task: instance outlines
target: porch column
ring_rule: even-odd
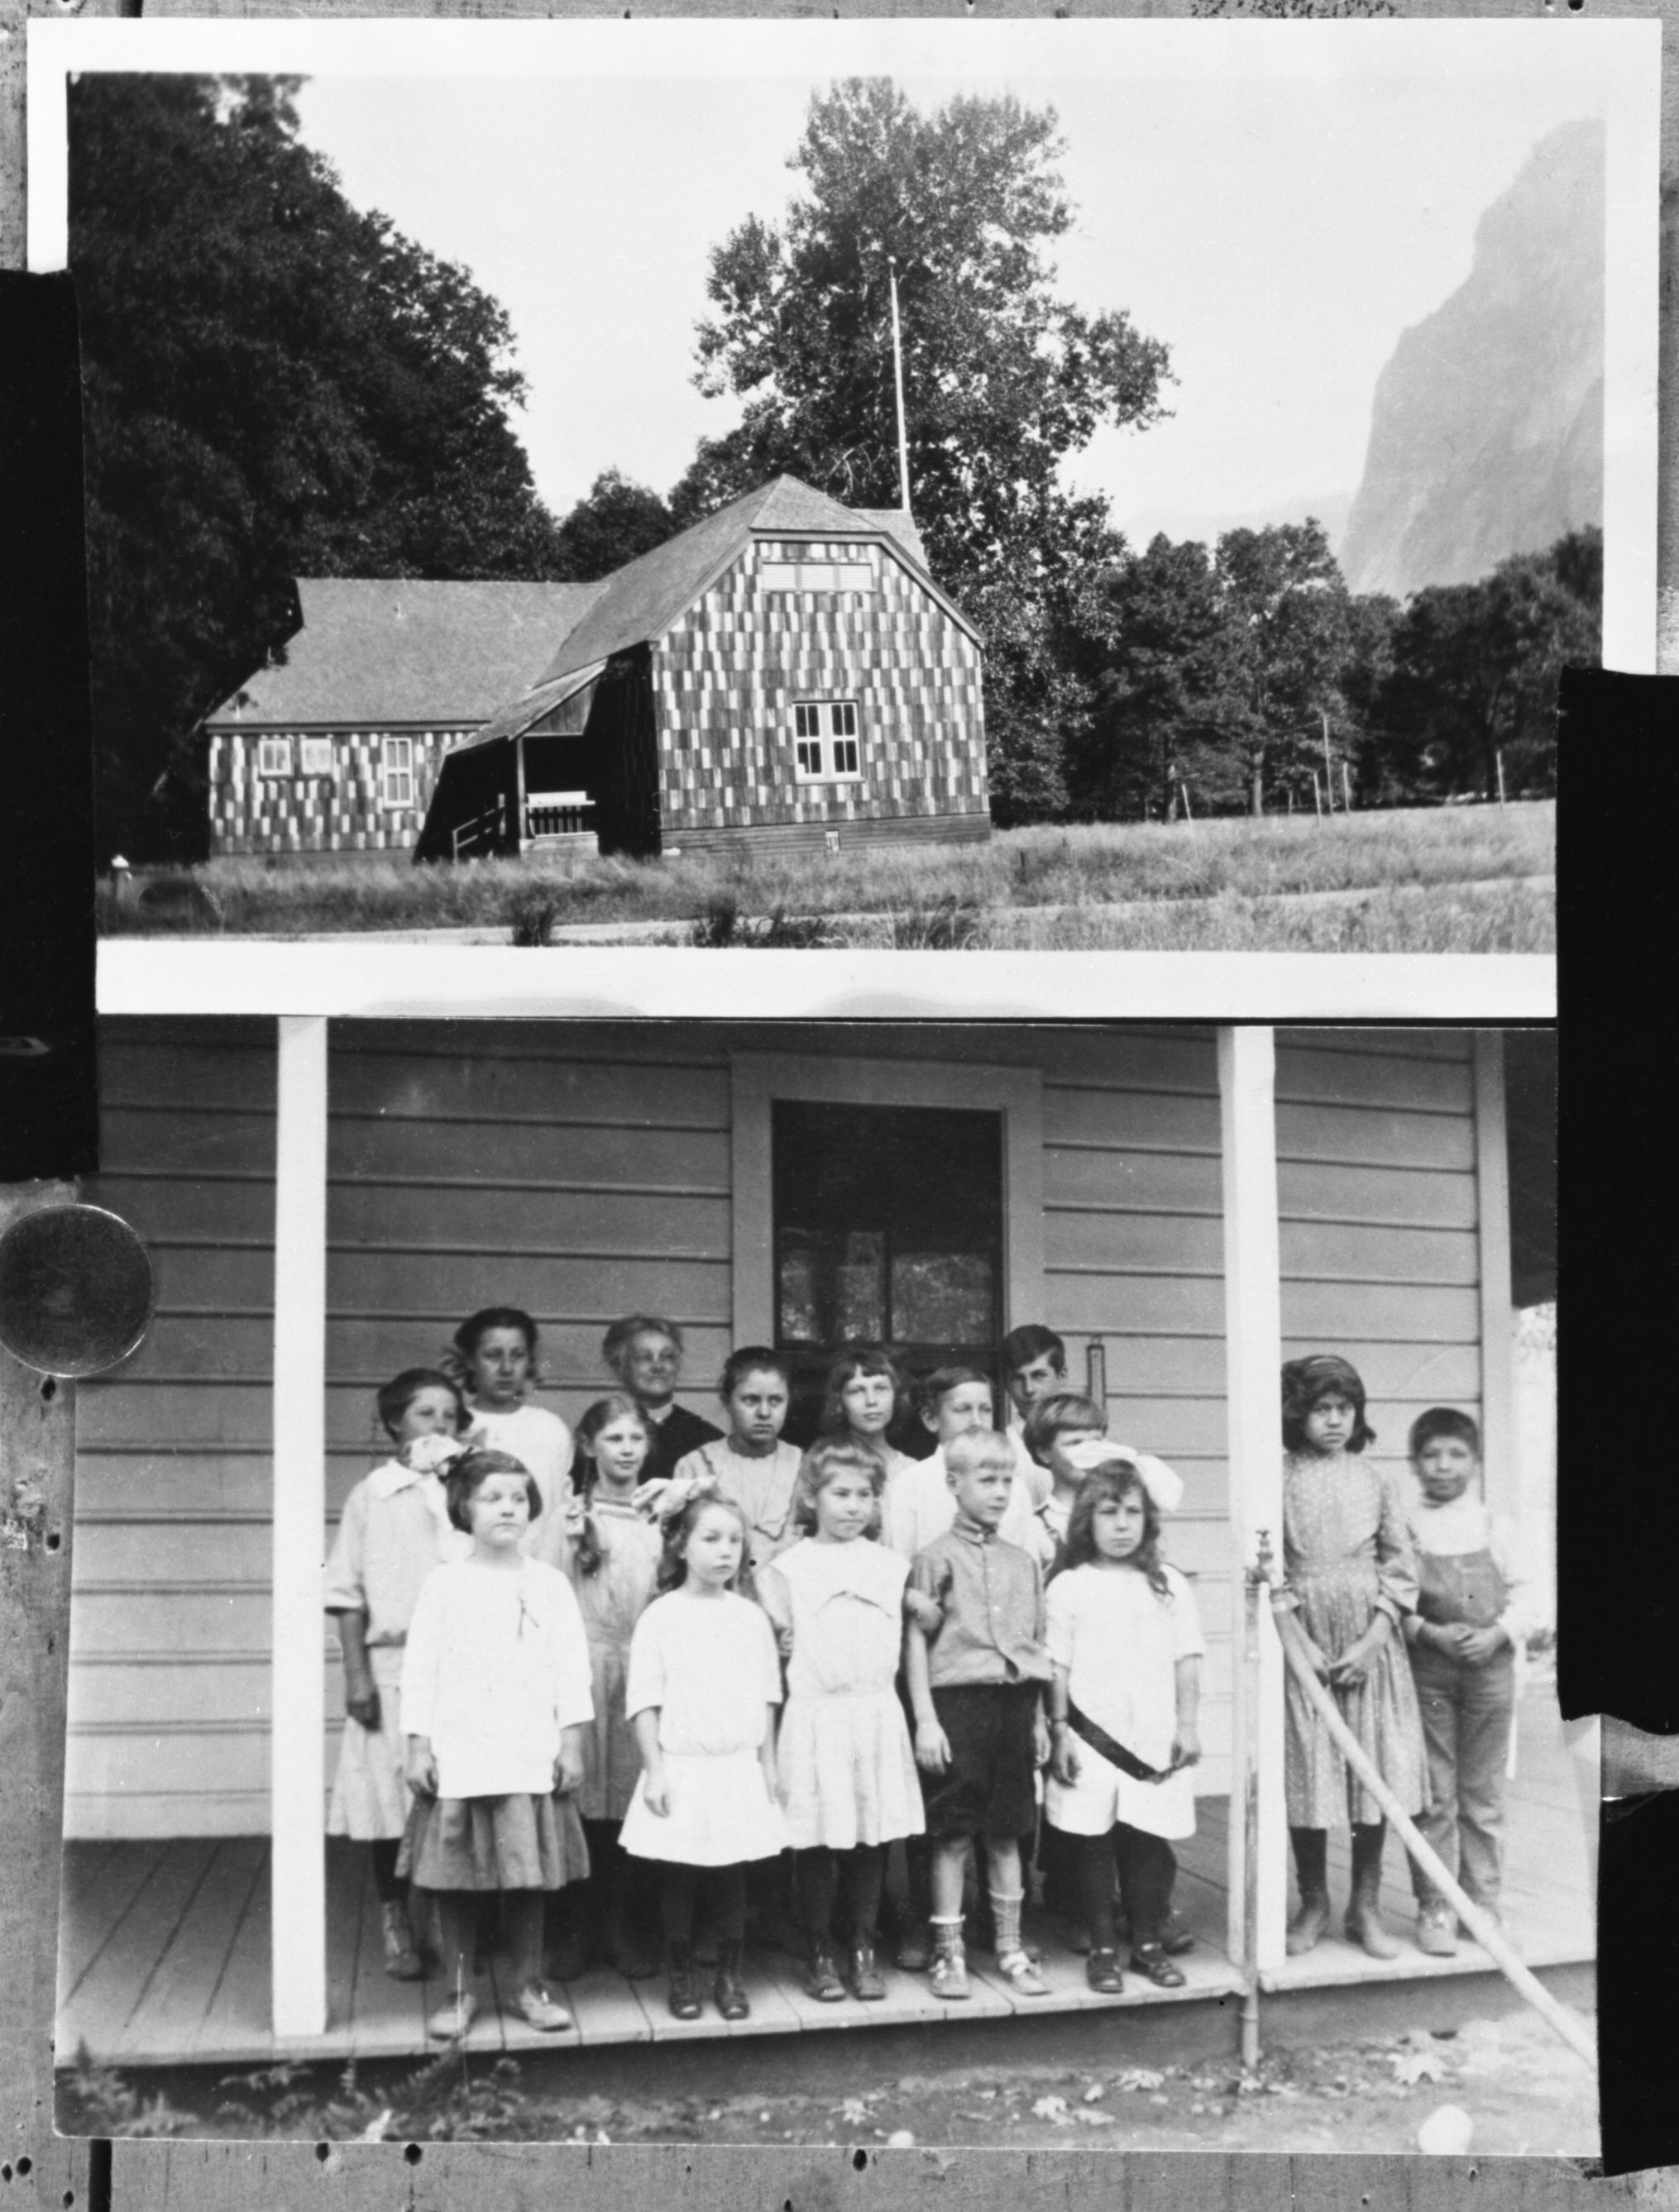
[[[1522,1505],[1516,1443],[1512,1257],[1504,1047],[1500,1032],[1480,1030],[1475,1036],[1474,1081],[1478,1242],[1479,1322],[1481,1341],[1482,1455],[1486,1502],[1492,1509],[1519,1517]]]
[[[327,1121],[327,1023],[313,1016],[280,1018],[278,1044],[274,1316],[271,1836],[272,2026],[277,2037],[320,2034],[326,2021],[325,1851],[323,1837],[325,1662],[322,1601],[325,1507],[325,1337]]]
[[[1268,1530],[1280,1570],[1282,1532],[1280,1248],[1274,1105],[1274,1037],[1271,1028],[1226,1025],[1218,1036],[1222,1158],[1227,1436],[1232,1569],[1234,1751],[1229,1832],[1229,1931],[1231,1956],[1243,1956],[1246,1860],[1243,1798],[1250,1773],[1257,1781],[1257,1963],[1262,1972],[1280,1964],[1284,1954],[1287,1884],[1282,1653],[1265,1604],[1261,1610],[1257,1693],[1251,1692],[1244,1665],[1244,1576],[1256,1554],[1259,1531]]]

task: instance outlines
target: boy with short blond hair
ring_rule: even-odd
[[[910,1586],[939,1607],[940,1626],[929,1632],[913,1617],[905,1626],[905,1658],[928,1834],[933,1842],[934,1992],[950,2000],[969,1996],[961,1904],[969,1849],[982,1848],[995,1926],[998,1970],[1019,1994],[1046,1995],[1048,1987],[1021,1942],[1022,1875],[1019,1838],[1032,1828],[1036,1810],[1035,1776],[1049,1750],[1041,1700],[1053,1672],[1044,1639],[1043,1583],[1037,1559],[999,1534],[1017,1475],[1008,1440],[995,1431],[975,1430],[950,1440],[943,1461],[954,1510],[952,1525],[919,1552],[910,1570]]]

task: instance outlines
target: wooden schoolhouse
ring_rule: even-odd
[[[1066,1340],[1071,1382],[1106,1402],[1112,1436],[1165,1456],[1186,1481],[1167,1549],[1194,1580],[1209,1639],[1197,1837],[1181,1851],[1180,1905],[1199,1940],[1185,1991],[1091,1995],[1079,1960],[1046,1950],[1053,1998],[1019,2001],[981,1972],[967,2016],[1201,2001],[1226,2036],[1243,1994],[1487,1970],[1478,1953],[1378,1962],[1332,1938],[1305,1959],[1286,1959],[1281,1654],[1267,1619],[1250,1648],[1244,1581],[1262,1531],[1281,1529],[1280,1358],[1327,1347],[1350,1357],[1366,1381],[1379,1460],[1402,1465],[1408,1423],[1434,1402],[1479,1415],[1492,1503],[1520,1512],[1512,1441],[1511,1151],[1542,1163],[1544,1111],[1507,1080],[1509,1040],[1494,1032],[1122,1024],[826,1024],[144,1019],[107,1020],[102,1039],[103,1169],[87,1193],[134,1223],[153,1254],[159,1304],[147,1341],[121,1369],[79,1388],[61,1997],[61,2042],[119,2065],[421,2050],[426,1990],[385,1978],[365,1853],[323,1836],[343,1698],[322,1605],[322,1559],[347,1491],[381,1454],[373,1393],[401,1367],[434,1361],[460,1318],[487,1303],[522,1304],[540,1323],[541,1401],[574,1420],[605,1386],[601,1333],[624,1312],[669,1314],[686,1334],[684,1401],[702,1413],[732,1344],[775,1342],[813,1375],[842,1337],[878,1335],[920,1369],[955,1355],[994,1369],[1008,1328],[1045,1322]],[[1533,1962],[1589,1960],[1592,1929],[1583,1832],[1541,1701],[1524,1719],[1512,1814],[1506,1923]],[[672,2022],[660,1990],[595,1968],[567,1991],[586,2044],[933,2019],[925,1978],[893,1972],[886,2006],[812,2007],[789,1960],[757,1950],[745,2027]],[[1403,1855],[1389,1846],[1390,1919],[1410,1925]],[[473,2048],[522,2042],[490,2008],[472,2029]],[[1541,1295],[1547,1263],[1529,1242],[1524,1295]],[[1255,1826],[1229,1818],[1252,1784]]]
[[[980,638],[931,574],[908,513],[851,509],[786,475],[737,500],[613,574],[557,646],[540,678],[445,757],[416,858],[439,860],[527,850],[554,837],[593,833],[601,852],[640,855],[725,849],[824,851],[883,842],[980,841],[989,836]]]
[[[206,718],[210,855],[353,862],[412,854],[446,754],[547,664],[556,641],[599,592],[599,585],[303,578],[296,580],[295,626],[265,663]]]

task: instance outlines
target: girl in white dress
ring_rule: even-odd
[[[587,1875],[587,1850],[574,1797],[582,1773],[582,1743],[592,1714],[587,1641],[575,1595],[563,1574],[520,1551],[537,1496],[533,1478],[508,1454],[472,1448],[451,1462],[447,1478],[449,1517],[471,1537],[471,1555],[435,1567],[423,1583],[410,1626],[401,1676],[402,1715],[408,1741],[408,1782],[416,1796],[398,1866],[417,1889],[436,1893],[450,1996],[429,2024],[433,2035],[453,2039],[464,2036],[478,2007],[472,1984],[478,1899],[486,1893],[500,1893],[502,1927],[513,1961],[511,2007],[532,2027],[552,2032],[573,2024],[541,1984],[543,1894]]]
[[[833,1958],[831,1925],[836,1892],[843,1887],[849,1935],[849,1977],[852,1995],[867,2001],[885,1997],[873,1951],[888,1844],[923,1831],[921,1790],[909,1734],[894,1686],[901,1647],[908,1562],[867,1536],[878,1510],[883,1473],[873,1453],[845,1440],[813,1446],[801,1467],[794,1510],[805,1535],[763,1571],[757,1589],[788,1658],[788,1696],[778,1740],[776,1769],[794,1862],[800,1916],[809,1947],[806,1985],[812,1997],[831,2002],[846,1992]]]
[[[542,1503],[524,1542],[526,1553],[563,1570],[567,1560],[567,1518],[571,1499],[572,1440],[567,1425],[553,1413],[528,1401],[538,1382],[538,1327],[529,1313],[509,1305],[476,1311],[461,1324],[453,1335],[451,1364],[460,1377],[468,1401],[471,1441],[516,1457],[534,1478]]]
[[[794,1490],[801,1460],[798,1449],[780,1438],[790,1404],[791,1371],[783,1354],[752,1345],[731,1352],[719,1382],[719,1395],[730,1421],[727,1436],[703,1444],[678,1461],[674,1479],[677,1485],[709,1484],[742,1507],[749,1526],[749,1569],[751,1574],[797,1539],[792,1518]]]
[[[631,1979],[657,1970],[645,1932],[652,1903],[620,1843],[620,1830],[642,1771],[641,1752],[624,1706],[630,1649],[635,1626],[655,1594],[662,1546],[659,1529],[634,1504],[653,1438],[638,1402],[626,1393],[613,1393],[590,1406],[577,1427],[581,1493],[573,1511],[569,1576],[581,1612],[588,1643],[594,1718],[584,1746],[583,1776],[577,1799],[591,1856],[590,1881],[563,1893],[564,1910],[553,1954],[557,1978],[573,1979],[592,1953],[602,1954]]]
[[[466,1419],[457,1383],[437,1370],[417,1368],[402,1371],[377,1392],[378,1417],[397,1449],[353,1487],[345,1502],[326,1569],[325,1609],[337,1618],[344,1663],[345,1719],[326,1832],[368,1841],[381,1911],[385,1969],[394,1979],[417,1980],[424,1971],[409,1917],[407,1885],[395,1871],[410,1808],[398,1686],[409,1623],[422,1585],[435,1565],[470,1551],[470,1540],[450,1522],[439,1468],[460,1449],[455,1441]]]
[[[1062,1568],[1047,1584],[1046,1640],[1055,1671],[1051,1692],[1051,1772],[1046,1792],[1047,1819],[1072,1841],[1092,1946],[1086,1968],[1090,1988],[1103,1995],[1120,1992],[1112,1874],[1117,1859],[1131,1924],[1130,1966],[1161,1987],[1181,1987],[1184,1978],[1164,1948],[1177,1866],[1169,1839],[1194,1833],[1196,1817],[1189,1771],[1201,1758],[1196,1724],[1203,1642],[1193,1595],[1185,1578],[1159,1559],[1159,1510],[1143,1470],[1132,1459],[1115,1457],[1086,1476],[1070,1516]]]
[[[643,1771],[620,1832],[625,1851],[660,1863],[660,1913],[666,1946],[670,2010],[678,2021],[699,2018],[702,2008],[692,1956],[696,1906],[702,1883],[711,1890],[711,1921],[719,1942],[714,1999],[725,2020],[744,2020],[750,2010],[741,1978],[747,1863],[779,1856],[787,1837],[776,1794],[773,1721],[782,1688],[775,1635],[765,1613],[735,1589],[745,1565],[749,1534],[744,1513],[733,1501],[703,1490],[688,1498],[667,1519],[659,1579],[661,1590],[636,1624],[630,1647],[625,1705],[641,1748]]]

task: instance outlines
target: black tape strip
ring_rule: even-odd
[[[92,779],[79,365],[75,299],[69,276],[0,273],[0,702],[3,702],[0,852],[0,1183],[73,1176],[97,1165]]]
[[[1560,1335],[1562,1346],[1558,1474],[1559,1689],[1565,1716],[1610,1713],[1652,1734],[1679,1730],[1679,1486],[1670,1465],[1675,1273],[1679,1255],[1673,1152],[1676,1097],[1673,955],[1679,909],[1679,679],[1569,671],[1561,690],[1558,875],[1565,894],[1560,921]]]

